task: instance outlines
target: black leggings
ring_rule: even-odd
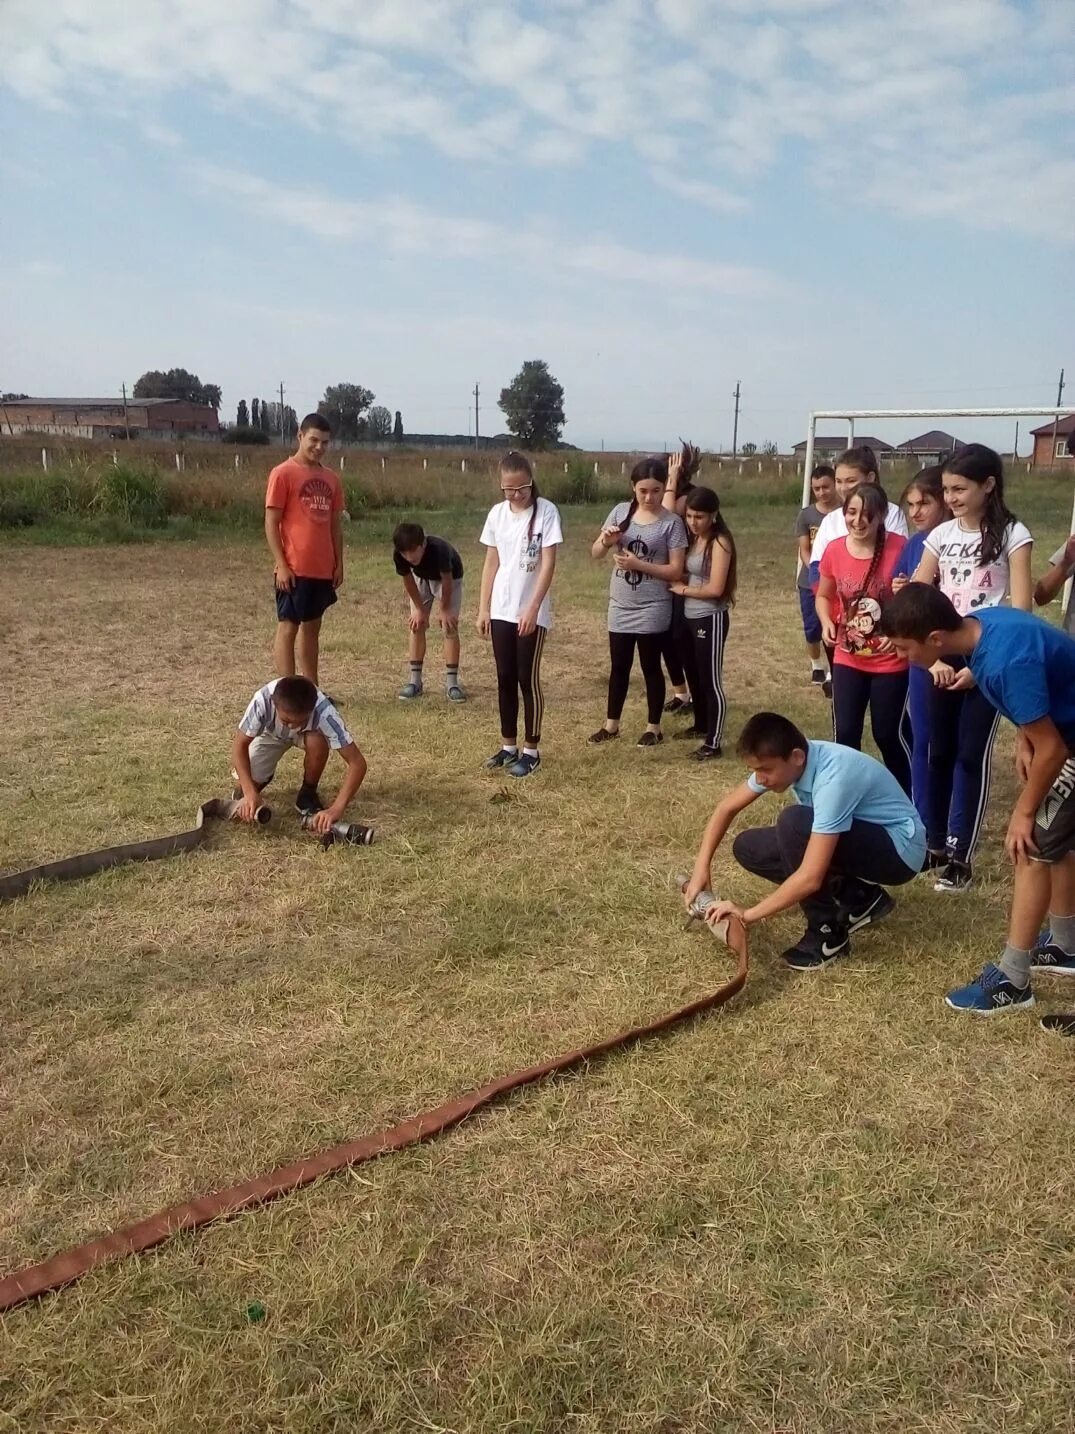
[[[723,687],[723,665],[724,651],[729,629],[729,612],[725,609],[698,619],[686,619],[687,628],[693,643],[698,675],[698,696],[695,700],[695,725],[705,731],[705,744],[711,747],[720,747],[727,711],[727,702]]]
[[[673,687],[687,686],[693,703],[697,709],[701,692],[701,686],[690,625],[686,621],[683,609],[684,600],[682,596],[673,593],[672,622],[662,639],[662,656],[669,680]],[[702,725],[701,721],[696,718],[696,725]]]
[[[609,632],[611,665],[608,690],[607,718],[611,721],[619,722],[627,696],[636,644],[645,682],[649,725],[660,726],[666,691],[665,679],[661,664],[662,649],[667,634],[634,634]]]
[[[832,668],[834,738],[839,743],[860,751],[867,707],[870,712],[872,733],[885,765],[909,796],[911,789],[909,723],[907,711],[908,672],[873,674],[837,661]]]
[[[540,742],[544,700],[540,679],[541,662],[547,629],[539,625],[529,636],[519,637],[517,624],[501,620],[492,620],[490,625],[493,650],[497,672],[501,735],[505,740],[515,741],[517,737],[519,695],[521,690],[524,710],[525,742],[534,747]]]

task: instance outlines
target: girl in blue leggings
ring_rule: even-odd
[[[922,468],[906,487],[902,496],[913,532],[897,562],[892,582],[893,593],[899,592],[911,578],[921,559],[928,535],[938,524],[951,516],[944,503],[941,465]],[[928,819],[930,694],[934,683],[928,671],[912,664],[909,673],[908,708],[912,737],[911,781],[913,802],[924,824]],[[931,868],[947,863],[946,853],[928,853],[927,865]]]

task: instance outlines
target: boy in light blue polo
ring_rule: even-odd
[[[777,890],[749,909],[723,900],[710,907],[713,923],[731,916],[748,926],[799,903],[807,919],[807,929],[797,945],[782,953],[785,963],[795,970],[815,969],[850,951],[850,934],[877,922],[891,911],[895,903],[883,886],[905,884],[921,871],[926,851],[926,832],[914,807],[892,774],[872,757],[836,743],[808,740],[786,717],[765,711],[749,719],[739,739],[738,751],[752,770],[746,781],[719,802],[704,835],[685,895],[688,907],[700,890],[709,889],[712,858],[735,816],[767,792],[792,792],[796,803],[780,812],[775,825],[740,832],[733,844],[734,859],[747,871],[778,883]]]
[[[985,1016],[1034,1006],[1030,977],[1032,970],[1075,976],[1075,639],[1030,614],[1002,607],[978,609],[974,617],[961,617],[946,596],[931,586],[912,582],[894,598],[882,616],[882,629],[902,654],[919,666],[930,667],[942,656],[962,656],[985,698],[1017,728],[1016,765],[1022,788],[1008,825],[1005,846],[1016,870],[1007,944],[998,962],[987,962],[975,980],[946,994],[946,1004],[957,1010]],[[1064,1035],[1075,1035],[1075,1015],[1052,1015],[1041,1024]],[[1048,911],[1050,935],[1042,942],[1037,936]]]

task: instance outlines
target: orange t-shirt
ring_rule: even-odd
[[[334,471],[320,466],[314,467],[289,459],[273,469],[269,475],[265,506],[282,512],[280,531],[283,549],[288,565],[296,576],[331,580],[334,576],[335,556],[332,533],[332,517],[343,509],[343,492],[339,477]]]

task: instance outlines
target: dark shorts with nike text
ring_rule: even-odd
[[[291,591],[275,589],[275,595],[278,621],[299,624],[320,619],[325,611],[338,600],[332,580],[315,578],[295,577]]]
[[[1055,863],[1075,850],[1075,753],[1071,753],[1043,801],[1036,815],[1033,838],[1038,851],[1037,859],[1045,863]]]

